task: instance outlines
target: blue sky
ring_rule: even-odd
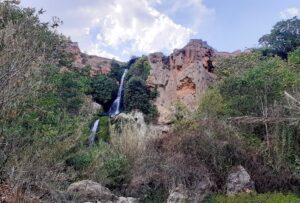
[[[70,36],[73,41],[79,42],[79,46],[83,51],[88,53],[121,60],[126,60],[133,55],[139,55],[159,51],[169,54],[176,48],[181,48],[192,38],[199,38],[208,42],[211,46],[220,51],[233,51],[258,46],[257,40],[264,34],[268,33],[274,24],[280,20],[289,18],[295,16],[300,16],[300,0],[62,0],[21,0],[21,6],[25,7],[29,7],[43,8],[47,11],[42,18],[45,21],[50,20],[52,16],[59,16],[64,22],[58,31]]]

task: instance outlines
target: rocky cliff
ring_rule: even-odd
[[[198,103],[206,88],[212,84],[216,77],[213,73],[213,58],[217,55],[214,49],[207,45],[207,43],[201,40],[191,40],[183,49],[175,49],[173,53],[168,57],[165,56],[161,53],[156,53],[150,54],[148,58],[151,66],[152,67],[147,82],[150,87],[157,88],[159,95],[155,102],[160,113],[159,122],[164,124],[172,122],[174,115],[174,105],[178,102],[182,103],[191,111],[197,107]]]
[[[71,54],[74,67],[81,68],[88,66],[92,67],[91,68],[91,75],[104,74],[108,74],[111,70],[111,63],[114,59],[109,59],[97,56],[91,55],[86,54],[81,52],[80,47],[79,49],[78,43],[74,42],[71,42],[66,48],[66,52]],[[117,63],[122,64],[121,62],[117,62]]]

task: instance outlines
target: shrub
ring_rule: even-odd
[[[218,89],[217,88],[213,88],[206,91],[205,94],[201,100],[197,111],[200,116],[205,118],[206,117],[212,117],[221,116],[226,114],[228,110],[227,111],[227,106]]]
[[[93,98],[99,103],[103,105],[106,110],[109,109],[109,108],[117,94],[118,88],[118,86],[115,80],[112,79],[107,76],[103,75],[99,75],[92,79],[92,85],[91,83],[92,91]]]
[[[109,126],[110,124],[109,117],[103,116],[101,117],[100,118],[99,127],[100,129],[98,133],[101,140],[105,141],[103,142],[108,142],[110,138],[109,135]]]
[[[287,202],[292,203],[300,202],[300,198],[297,196],[293,194],[286,194],[278,193],[270,194],[272,193],[262,194],[255,194],[249,193],[251,194],[239,194],[234,196],[216,195],[205,200],[204,202],[207,203],[237,203],[241,202],[246,203],[257,203],[255,202],[264,203],[283,203]]]
[[[69,167],[70,166],[74,167],[75,170],[82,170],[88,166],[93,161],[93,157],[92,157],[91,153],[85,151],[81,151],[76,153],[67,159],[66,158],[66,163]]]
[[[290,64],[294,64],[299,66],[300,64],[300,48],[299,48],[294,51],[289,53],[288,56],[288,60]]]
[[[110,185],[115,186],[121,186],[123,182],[127,179],[127,175],[128,171],[127,172],[128,164],[126,157],[123,155],[118,153],[114,153],[108,158],[104,158],[104,168],[105,168],[107,172],[107,176],[110,180],[111,181]]]
[[[76,76],[72,73],[65,73],[61,78],[60,82],[58,86],[59,95],[64,106],[67,110],[68,112],[73,113],[78,113],[80,108],[83,103],[83,94],[81,90],[81,86],[79,81],[78,81]]]
[[[214,71],[220,81],[221,80],[230,77],[240,76],[254,67],[263,59],[259,52],[255,51],[257,52],[247,53],[243,53],[236,56],[232,56],[224,58],[217,59],[216,62]]]
[[[150,63],[149,65],[148,58],[146,56],[142,56],[142,57],[135,61],[133,65],[130,67],[127,78],[129,79],[130,78],[133,76],[137,76],[141,78],[142,80],[146,81],[150,72],[151,68]]]
[[[143,185],[148,185],[149,188],[162,188],[167,191],[181,184],[191,190],[197,190],[203,178],[210,177],[216,184],[218,190],[222,190],[225,183],[226,176],[231,167],[240,164],[244,163],[247,158],[246,154],[251,157],[252,150],[244,144],[241,138],[229,127],[217,121],[208,121],[205,123],[196,122],[197,128],[190,129],[185,126],[171,134],[152,139],[146,145],[146,149],[140,153],[134,169],[133,180],[132,182],[139,185],[134,185],[133,188],[139,188]]]

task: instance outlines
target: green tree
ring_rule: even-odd
[[[224,80],[220,87],[220,92],[222,96],[228,104],[231,110],[235,112],[234,114],[240,115],[244,115],[261,116],[262,112],[262,106],[266,107],[274,104],[274,101],[280,101],[283,97],[283,92],[299,85],[298,75],[293,72],[288,68],[286,63],[278,58],[270,58],[269,60],[263,61],[243,75],[239,76],[230,77]]]
[[[92,79],[92,85],[91,83],[92,90],[91,90],[93,97],[98,103],[102,104],[105,109],[107,110],[110,106],[117,94],[118,88],[117,82],[113,79],[105,75],[99,75]]]
[[[259,39],[259,43],[263,45],[263,46],[267,48],[271,48],[273,50],[280,56],[286,59],[288,52],[293,51],[298,47],[300,46],[300,20],[296,17],[294,17],[294,18],[278,22],[272,29],[270,34],[265,35]]]

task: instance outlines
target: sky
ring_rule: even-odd
[[[33,7],[46,10],[42,17],[42,21],[49,21],[55,16],[59,17],[63,22],[57,31],[71,37],[72,41],[78,42],[82,51],[89,54],[125,61],[132,56],[138,56],[155,52],[162,52],[167,55],[171,53],[175,48],[181,48],[188,43],[189,39],[201,39],[208,42],[209,45],[219,51],[226,51],[230,52],[258,46],[258,39],[265,34],[269,33],[273,25],[278,21],[296,16],[300,16],[300,0],[21,0],[21,7]]]

